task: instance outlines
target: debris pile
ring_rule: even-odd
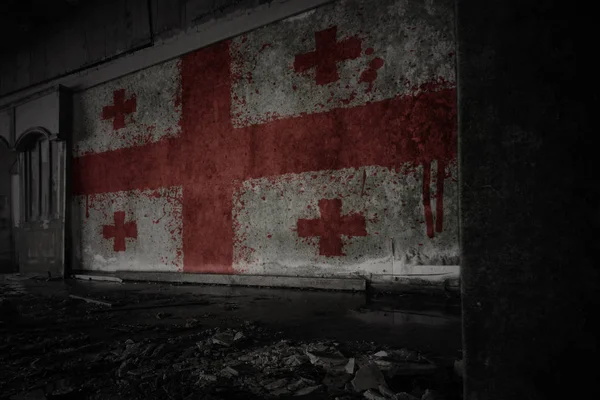
[[[331,340],[293,341],[286,338],[285,334],[257,323],[238,320],[215,322],[213,315],[202,310],[185,318],[174,319],[165,311],[158,312],[147,305],[149,319],[141,322],[122,317],[118,308],[108,306],[109,301],[83,301],[79,298],[49,298],[45,301],[19,294],[18,305],[16,295],[0,302],[4,325],[0,324],[0,399],[109,399],[116,398],[139,399],[255,399],[287,397],[334,399],[452,400],[460,398],[461,363],[442,365],[439,359],[432,359],[417,351],[380,345],[372,342],[338,342]]]

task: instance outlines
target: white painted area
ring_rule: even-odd
[[[74,132],[75,136],[74,155],[79,156],[89,153],[95,153],[142,145],[158,141],[163,138],[177,136],[181,130],[179,123],[181,116],[181,85],[180,60],[173,60],[118,79],[74,95]],[[136,111],[125,115],[125,128],[115,130],[113,123],[114,118],[103,118],[103,110],[114,105],[115,92],[123,89],[125,102],[135,98]]]
[[[459,254],[458,231],[458,202],[456,179],[456,166],[449,166],[452,178],[444,180],[444,230],[431,238],[427,237],[422,200],[422,168],[412,171],[395,171],[380,167],[373,167],[291,174],[273,178],[253,179],[242,183],[234,196],[234,267],[238,273],[307,276],[358,275],[369,279],[373,276],[389,277],[414,276],[421,279],[457,273]],[[357,213],[365,217],[368,236],[342,237],[344,256],[319,256],[319,237],[299,238],[297,231],[298,219],[320,219],[319,199],[342,199],[342,215]],[[434,216],[436,207],[436,185],[432,184],[431,191]]]
[[[9,110],[0,110],[0,138],[3,138],[5,142],[4,144],[11,144],[11,116]],[[0,146],[4,146],[1,142]]]
[[[143,191],[137,190],[75,197],[73,204],[75,249],[76,260],[81,269],[93,271],[151,271],[174,272],[183,271],[182,236],[182,188],[176,187]],[[125,211],[125,223],[135,221],[137,229],[137,238],[126,238],[126,251],[114,251],[114,239],[105,239],[103,234],[104,226],[115,225],[114,212]]]
[[[15,112],[15,120],[16,140],[18,140],[21,134],[29,128],[38,127],[42,127],[54,134],[59,134],[59,91],[53,91],[53,92],[29,102],[16,107]]]
[[[316,113],[338,108],[347,108],[417,92],[422,84],[439,81],[452,85],[455,81],[453,11],[447,2],[426,6],[421,2],[409,2],[394,0],[342,0],[335,3],[233,39],[231,47],[232,69],[235,78],[232,87],[232,117],[234,126],[241,127],[306,113]],[[337,62],[338,81],[322,85],[316,83],[316,67],[300,74],[294,69],[295,56],[315,51],[316,47],[315,33],[337,26],[337,43],[354,36],[362,40],[360,57]],[[371,83],[361,80],[376,58],[383,59],[383,66],[376,71],[376,79]]]

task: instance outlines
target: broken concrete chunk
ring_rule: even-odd
[[[292,355],[288,357],[284,361],[287,366],[292,367],[298,366],[304,364],[308,359],[302,356],[296,355]]]
[[[222,371],[222,372],[224,375],[233,377],[234,376],[239,376],[239,372],[235,369],[229,366],[226,366]]]
[[[241,340],[244,336],[245,335],[241,332],[237,332],[234,337],[233,340],[235,342]]]
[[[387,398],[379,393],[378,391],[372,389],[368,389],[370,390],[365,391],[363,395],[366,398],[370,400],[387,400]]]
[[[217,381],[217,377],[215,375],[209,374],[205,374],[204,371],[200,371],[199,374],[199,382],[213,382]]]
[[[380,351],[376,353],[373,355],[376,357],[382,358],[380,357],[387,357],[390,355],[385,351]]]
[[[222,346],[228,347],[232,345],[234,341],[234,337],[232,334],[228,333],[218,333],[212,337],[212,343],[221,345]]]
[[[342,353],[336,350],[322,351],[308,351],[307,349],[306,354],[309,358],[310,362],[314,365],[322,366],[329,369],[338,367],[340,367],[336,369],[341,369],[347,364],[348,360]]]
[[[379,385],[386,385],[385,379],[383,375],[379,369],[376,364],[368,364],[359,369],[356,374],[355,377],[352,381],[353,386],[356,391],[361,392],[370,389],[378,389]]]
[[[309,386],[299,390],[295,392],[294,396],[305,396],[313,393],[321,389],[322,387],[321,385],[318,385],[314,386]]]
[[[316,382],[312,380],[301,377],[296,381],[287,385],[287,389],[291,391],[291,392],[295,392],[300,389],[310,385],[314,385]]]
[[[356,367],[356,365],[355,358],[350,358],[349,357],[348,362],[345,367],[345,372],[349,374],[354,374]]]

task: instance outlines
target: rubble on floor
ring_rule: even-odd
[[[459,399],[459,392],[451,393],[446,389],[457,382],[453,366],[441,367],[416,350],[383,346],[371,342],[338,342],[333,340],[293,341],[286,339],[284,334],[253,322],[239,321],[229,327],[208,327],[202,322],[211,315],[198,315],[180,323],[164,323],[168,318],[168,313],[159,313],[152,324],[126,324],[114,317],[116,313],[98,312],[107,308],[98,302],[88,303],[79,300],[55,298],[44,304],[35,304],[35,313],[27,314],[27,306],[22,306],[26,316],[34,315],[36,319],[24,322],[13,329],[6,326],[0,327],[0,399],[218,399],[306,398],[325,399],[381,399],[416,400]],[[52,319],[43,320],[43,307],[54,310]],[[6,300],[1,305],[14,314],[19,311]]]

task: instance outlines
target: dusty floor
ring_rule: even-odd
[[[460,306],[456,300],[442,300],[423,295],[367,296],[363,294],[269,289],[71,281],[48,281],[14,275],[0,275],[0,297],[4,299],[0,321],[0,399],[242,399],[287,397],[322,398],[341,398],[460,399],[461,382],[453,371],[454,360],[460,357]],[[111,305],[95,304],[73,299],[70,294],[103,301]]]

